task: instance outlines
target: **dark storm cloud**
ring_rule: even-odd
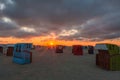
[[[94,38],[107,39],[111,39],[120,37],[119,33],[120,31],[120,12],[116,13],[114,13],[107,15],[105,15],[101,17],[89,20],[85,23],[82,25],[81,32],[82,37],[90,38]]]
[[[108,12],[109,11],[108,9],[104,9],[106,4],[105,3],[104,5],[102,1],[90,0],[89,1],[83,0],[14,0],[16,4],[17,5],[13,8],[9,8],[4,11],[6,15],[8,15],[13,18],[18,20],[22,23],[20,24],[30,24],[28,23],[32,22],[32,24],[38,24],[40,20],[47,22],[49,22],[55,24],[61,24],[59,25],[65,24],[72,23],[74,24],[82,22],[85,20],[90,18],[99,14],[100,15],[101,15]],[[96,7],[97,5],[97,9]]]
[[[24,30],[24,27],[20,27],[17,23],[16,25],[16,22],[15,22],[9,18],[7,17],[1,17],[0,20],[0,37],[20,37],[18,38],[23,37],[27,37],[25,36],[29,37],[33,36],[37,36],[37,33],[32,34],[34,33],[31,32],[27,32],[29,31]],[[30,27],[27,29],[32,29]]]
[[[78,32],[73,35],[67,36],[59,36],[59,38],[66,39],[82,39],[91,38],[91,40],[96,40],[116,38],[120,37],[120,35],[118,35],[120,31],[120,4],[120,0],[10,0],[14,3],[10,4],[9,2],[9,4],[7,3],[9,0],[0,0],[0,2],[5,3],[6,7],[2,12],[1,15],[7,16],[16,22],[19,26],[19,27],[23,26],[27,26],[28,28],[32,25],[33,27],[36,31],[36,33],[32,33],[24,32],[25,34],[23,37],[27,36],[46,35],[47,35],[52,32],[56,33],[58,35],[64,30],[76,29]],[[18,35],[16,34],[12,34],[13,36],[18,37],[22,37],[23,34],[19,33],[19,29],[18,31]]]
[[[3,21],[0,20],[0,31],[11,30],[13,30],[17,28],[17,25],[13,23],[7,23]]]

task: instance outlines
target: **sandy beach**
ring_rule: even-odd
[[[53,51],[55,50],[37,49],[39,50],[33,50],[33,60],[31,64],[27,64],[23,65],[16,64],[12,62],[12,57],[5,56],[1,55],[0,58],[0,80],[120,80],[120,71],[110,71],[104,70],[100,68],[95,65],[95,55],[96,54],[92,55],[86,53],[85,52],[83,56],[74,56],[68,49],[68,53],[67,51],[63,51],[66,53],[57,54]]]

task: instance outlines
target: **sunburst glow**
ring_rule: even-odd
[[[52,42],[50,42],[50,45],[53,46],[55,44]]]

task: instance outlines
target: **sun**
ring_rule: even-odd
[[[52,41],[48,43],[48,48],[53,49],[55,48],[55,42]]]
[[[53,46],[55,44],[52,42],[50,42],[50,45]]]

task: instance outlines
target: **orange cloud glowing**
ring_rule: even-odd
[[[40,37],[26,38],[23,39],[19,38],[8,37],[6,38],[0,38],[0,44],[12,44],[19,43],[23,42],[21,43],[26,42],[30,42],[34,44],[35,45],[46,45],[44,46],[51,45],[65,45],[69,46],[77,44],[84,45],[95,45],[97,43],[110,43],[120,45],[120,41],[118,40],[109,40],[101,41],[97,42],[97,41],[92,42],[88,41],[72,40],[58,40],[49,36],[38,36]]]

